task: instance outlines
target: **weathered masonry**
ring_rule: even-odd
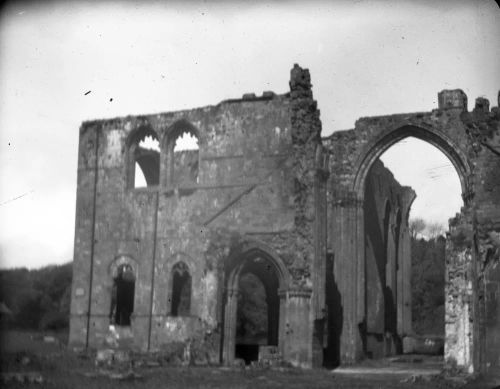
[[[279,96],[269,91],[260,96],[250,94],[212,106],[169,113],[84,122],[80,130],[73,287],[72,294],[70,344],[100,348],[112,330],[129,339],[132,347],[145,351],[168,349],[172,344],[184,343],[198,363],[232,363],[237,356],[238,295],[242,280],[250,274],[262,285],[267,312],[265,336],[255,346],[273,346],[282,359],[301,367],[354,362],[364,357],[377,357],[400,352],[402,338],[412,333],[411,324],[409,209],[416,195],[411,188],[401,186],[377,158],[394,143],[411,135],[437,146],[452,162],[461,180],[464,205],[460,214],[451,220],[446,253],[446,363],[471,372],[500,366],[500,109],[479,98],[473,111],[467,112],[467,97],[459,89],[439,93],[439,107],[431,111],[360,119],[352,130],[336,132],[322,139],[320,117],[312,93],[309,72],[295,65],[291,72],[290,92]],[[181,151],[177,146],[184,133],[197,140],[197,148]],[[144,173],[145,187],[137,187],[137,169]]]

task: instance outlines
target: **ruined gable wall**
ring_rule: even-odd
[[[73,298],[72,342],[81,342],[85,339],[88,290],[92,290],[91,308],[92,319],[89,343],[96,344],[101,341],[107,330],[112,280],[109,273],[109,265],[118,255],[128,255],[138,263],[133,329],[136,344],[142,348],[153,341],[149,337],[149,317],[152,311],[157,317],[154,328],[164,335],[168,310],[169,271],[178,252],[183,254],[192,272],[194,289],[192,299],[192,314],[215,326],[217,321],[217,286],[206,278],[204,256],[207,229],[217,225],[216,220],[226,228],[240,230],[256,230],[263,233],[291,228],[293,217],[289,203],[292,195],[283,184],[287,172],[274,170],[283,163],[291,142],[289,116],[286,97],[225,102],[217,106],[165,114],[115,119],[106,121],[87,122],[82,127],[80,143],[76,241],[75,250],[75,278]],[[127,153],[126,140],[134,130],[146,126],[157,132],[163,148],[171,125],[181,119],[189,121],[198,129],[200,153],[198,186],[165,183],[166,169],[163,163],[160,167],[160,187],[127,189]],[[99,141],[96,160],[95,147],[97,137]],[[95,229],[92,224],[95,208]],[[153,340],[162,341],[160,334]]]
[[[256,242],[272,251],[284,265],[280,310],[280,339],[284,358],[300,366],[321,364],[321,332],[313,338],[314,319],[323,317],[324,295],[324,245],[326,217],[317,209],[316,202],[325,195],[324,180],[319,184],[316,166],[321,127],[316,103],[313,99],[308,71],[295,66],[292,72],[291,93],[280,97],[268,92],[261,98],[249,95],[240,100],[229,100],[216,106],[162,114],[86,122],[82,126],[80,161],[86,167],[79,172],[77,215],[77,241],[82,243],[75,247],[75,286],[72,309],[70,342],[97,346],[103,343],[107,334],[112,283],[111,268],[117,260],[131,262],[136,273],[135,307],[130,330],[136,348],[153,350],[174,342],[186,342],[196,339],[210,349],[210,360],[218,359],[227,261],[237,254],[246,243]],[[144,128],[157,134],[161,146],[159,186],[131,189],[129,139],[137,131]],[[178,260],[185,263],[192,277],[191,316],[173,317],[169,314],[172,283],[171,269]],[[189,152],[174,154],[174,164],[189,160],[184,174],[172,175],[169,164],[173,149],[171,137],[184,127],[199,137],[198,181],[177,179],[188,174],[194,163]],[[94,144],[97,158],[91,158]]]

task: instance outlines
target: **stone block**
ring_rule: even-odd
[[[477,98],[476,97],[474,112],[478,112],[487,113],[489,112],[489,108],[490,104],[488,99],[481,97]]]
[[[460,89],[453,90],[444,90],[438,93],[438,109],[448,109],[453,108],[462,110],[467,112],[467,95]]]

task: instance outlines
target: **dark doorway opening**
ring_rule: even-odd
[[[116,277],[113,281],[112,294],[111,309],[110,316],[111,324],[115,324],[121,326],[131,326],[131,315],[134,309],[135,278],[132,267],[129,265],[121,265],[118,269],[118,273]]]
[[[191,291],[191,286],[192,280],[187,265],[182,262],[179,262],[173,268],[173,281],[172,286],[171,309],[171,316],[190,316]]]
[[[279,309],[278,286],[278,280],[272,267],[265,259],[258,257],[250,261],[244,268],[240,277],[238,287],[239,291],[238,296],[236,324],[235,357],[242,359],[248,364],[259,359],[259,349],[263,346],[278,346]]]

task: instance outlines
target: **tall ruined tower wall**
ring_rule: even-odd
[[[291,93],[279,96],[269,91],[259,98],[252,94],[205,108],[151,115],[84,122],[80,130],[74,269],[71,314],[70,344],[91,347],[105,346],[110,336],[116,281],[122,265],[133,273],[135,282],[131,323],[114,329],[140,350],[155,350],[172,343],[196,340],[209,353],[211,362],[231,363],[234,357],[235,295],[241,268],[264,257],[276,274],[279,289],[273,292],[278,298],[280,351],[285,359],[299,366],[310,366],[313,358],[313,323],[320,309],[310,301],[324,300],[324,283],[313,282],[325,276],[321,268],[321,250],[326,247],[326,234],[321,245],[313,232],[317,229],[314,196],[321,197],[317,187],[316,162],[321,129],[308,71],[297,66],[292,70]],[[180,262],[191,278],[189,313],[179,316],[173,309],[174,268]],[[199,151],[174,152],[175,139],[184,131],[198,138]],[[135,157],[146,168],[159,163],[158,172],[145,172],[147,188],[134,188]],[[145,134],[159,140],[160,151],[155,153],[136,145]],[[321,348],[316,347],[315,356],[321,364]],[[321,293],[314,289],[321,284]]]
[[[217,106],[164,114],[89,122],[82,124],[80,135],[76,229],[71,338],[74,342],[87,340],[94,345],[107,331],[112,281],[111,264],[122,256],[129,256],[137,265],[137,274],[134,319],[135,341],[144,348],[148,343],[149,318],[152,313],[156,318],[153,328],[164,327],[163,319],[168,313],[169,270],[181,254],[193,274],[192,315],[214,325],[217,321],[217,295],[212,295],[216,289],[207,273],[205,253],[210,229],[221,227],[244,234],[262,235],[286,233],[294,228],[293,188],[291,184],[291,167],[287,160],[291,154],[291,131],[288,98],[273,95],[268,98],[224,102]],[[169,165],[163,160],[160,166],[160,182],[157,186],[136,189],[128,187],[127,164],[128,142],[135,132],[143,128],[155,131],[160,141],[160,155],[164,155],[171,134],[178,124],[189,124],[189,128],[195,128],[199,146],[198,184],[185,185],[167,182]],[[90,323],[86,323],[90,309]]]

